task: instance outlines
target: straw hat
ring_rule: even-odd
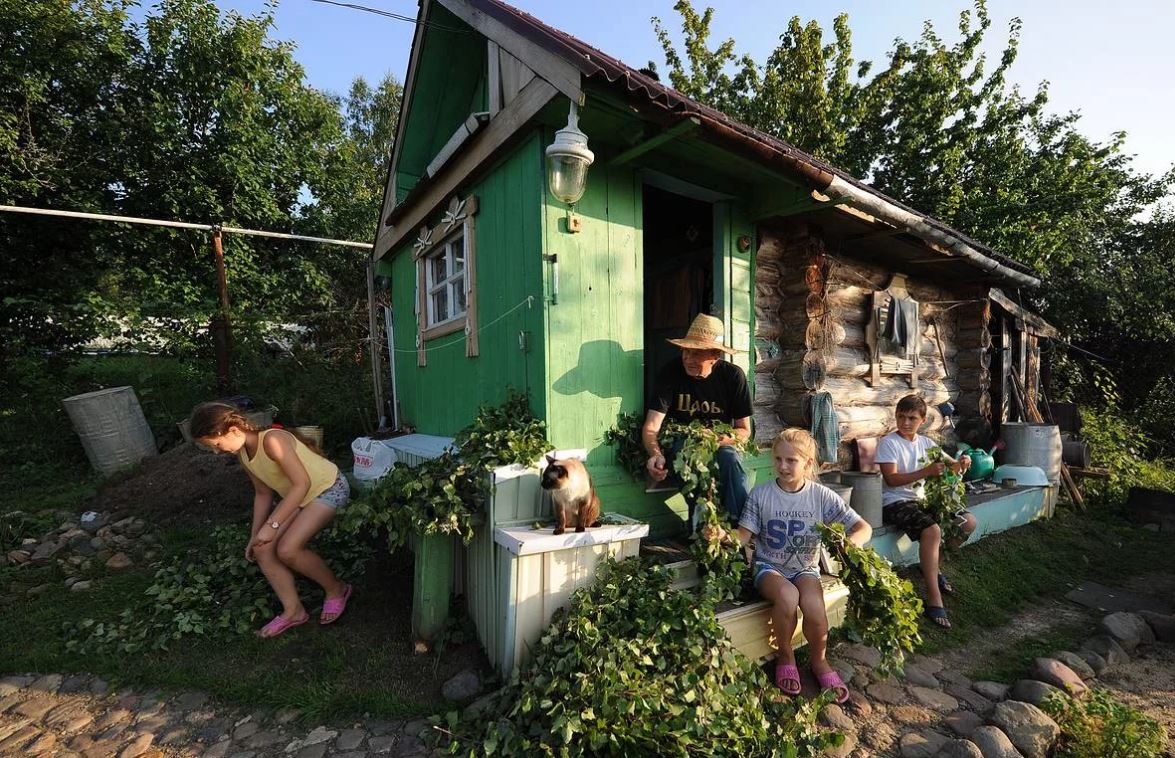
[[[666,340],[671,344],[684,348],[704,350],[715,349],[734,356],[738,351],[723,345],[723,322],[718,318],[704,314],[699,314],[694,319],[684,337],[680,339],[672,339]]]

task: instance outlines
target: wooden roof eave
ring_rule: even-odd
[[[1022,307],[997,288],[991,288],[989,292],[989,298],[1001,308],[1024,323],[1026,332],[1050,339],[1059,339],[1059,333],[1057,329],[1046,321],[1040,316]]]
[[[464,142],[460,147],[443,165],[436,176],[423,179],[400,204],[395,206],[385,218],[384,225],[390,229],[379,241],[373,255],[377,261],[409,239],[416,228],[432,215],[475,174],[495,159],[558,92],[555,87],[537,75],[471,139]]]

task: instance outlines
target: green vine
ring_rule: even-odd
[[[815,720],[828,698],[793,702],[777,693],[760,667],[736,651],[714,613],[717,600],[671,589],[672,571],[633,558],[620,562],[608,559],[601,563],[595,582],[574,592],[568,609],[558,611],[521,671],[479,713],[463,716],[455,711],[434,719],[434,735],[441,736],[450,754],[521,756],[671,755],[678,756],[814,756],[843,741],[841,735],[820,731]]]
[[[673,471],[682,481],[682,495],[698,509],[699,528],[691,539],[690,551],[704,579],[703,591],[715,594],[718,600],[733,599],[740,593],[742,579],[747,567],[744,552],[731,525],[720,508],[717,495],[718,477],[717,455],[720,437],[727,436],[737,440],[733,443],[740,452],[753,453],[756,448],[752,441],[743,441],[736,436],[732,427],[722,423],[707,426],[698,421],[682,424],[667,420],[661,430],[662,448],[679,449],[673,461]]]
[[[496,406],[482,406],[472,424],[457,433],[454,442],[462,461],[473,468],[489,472],[499,467],[512,464],[531,465],[550,449],[544,422],[534,417],[530,409],[528,395],[511,389],[505,402]]]
[[[943,462],[946,467],[941,475],[928,477],[925,483],[925,497],[921,505],[941,527],[943,541],[948,547],[962,539],[963,535],[962,525],[957,516],[966,507],[965,484],[962,476],[952,471],[941,448],[933,448],[927,452],[927,463]]]
[[[617,463],[635,479],[642,479],[646,474],[648,455],[644,448],[641,437],[642,419],[636,414],[626,413],[620,415],[616,426],[606,431],[604,436],[605,442],[615,448]]]
[[[1062,692],[1049,693],[1041,704],[1041,709],[1055,720],[1061,730],[1053,754],[1057,758],[1157,758],[1162,755],[1167,739],[1166,731],[1160,723],[1139,710],[1120,702],[1107,690],[1096,687],[1079,699]]]
[[[250,633],[273,613],[272,591],[258,565],[247,561],[244,554],[250,531],[244,523],[216,527],[208,539],[173,557],[167,565],[157,571],[151,585],[114,619],[88,618],[66,624],[67,650],[84,653],[96,651],[133,653],[165,648],[190,636],[213,637]],[[352,577],[359,575],[375,550],[369,541],[358,539],[342,526],[344,508],[339,518],[316,536],[313,546],[339,576]]]
[[[914,651],[922,642],[919,630],[919,620],[923,606],[911,583],[897,576],[889,562],[871,548],[858,547],[850,541],[842,524],[817,524],[824,546],[841,564],[839,576],[849,591],[848,608],[846,619],[848,630],[865,644],[878,648],[883,657],[877,670],[882,677],[900,672],[906,654]]]
[[[738,438],[730,424],[721,423],[705,424],[696,420],[685,425],[666,418],[659,432],[659,443],[663,450],[678,449],[671,466],[682,483],[681,493],[687,501],[695,502],[698,513],[699,530],[691,538],[690,552],[704,578],[703,591],[714,593],[719,600],[735,598],[739,593],[746,568],[745,557],[734,531],[719,507],[717,494],[718,472],[716,456],[721,436],[733,438],[739,453],[752,454],[758,452],[755,442]],[[634,414],[622,414],[614,428],[605,433],[605,440],[616,448],[618,461],[635,479],[645,477],[648,457],[641,439],[642,420]]]
[[[459,432],[455,438],[456,454],[448,452],[414,466],[397,463],[374,487],[347,507],[357,515],[352,522],[356,529],[369,530],[373,527],[386,529],[389,550],[395,551],[413,535],[458,535],[467,545],[473,538],[475,521],[490,494],[492,471],[501,466],[513,464],[532,465],[550,446],[545,436],[545,423],[531,415],[527,395],[512,390],[504,403],[498,406],[482,406],[472,424]]]

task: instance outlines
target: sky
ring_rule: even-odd
[[[1127,131],[1126,152],[1136,156],[1135,167],[1147,173],[1161,173],[1175,165],[1175,42],[1175,0],[987,0],[993,26],[988,35],[991,66],[1000,54],[1010,19],[1018,16],[1023,23],[1019,56],[1009,78],[1030,94],[1042,80],[1049,83],[1050,109],[1056,112],[1080,111],[1079,130],[1100,142],[1116,131]],[[765,60],[792,16],[816,20],[829,36],[835,14],[848,12],[856,59],[881,62],[897,36],[912,40],[920,34],[923,22],[929,19],[947,42],[957,39],[957,15],[972,4],[958,0],[792,0],[694,0],[695,9],[714,6],[713,39],[735,38],[738,50]],[[342,94],[357,75],[374,82],[390,72],[401,81],[405,78],[414,24],[309,0],[282,0],[276,11],[276,37],[297,43],[297,55],[312,86]],[[564,0],[513,0],[512,4],[638,68],[653,59],[663,72],[664,60],[649,18],[658,16],[675,35],[681,30],[671,0],[591,0],[575,3]],[[418,9],[415,0],[352,0],[357,3],[415,18]],[[264,6],[263,0],[219,0],[220,7],[253,14]]]

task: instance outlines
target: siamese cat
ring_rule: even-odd
[[[580,460],[571,458],[560,460],[548,455],[541,483],[542,488],[550,491],[556,523],[554,535],[563,534],[569,524],[574,523],[576,532],[584,532],[586,527],[597,525],[600,513],[600,502],[584,464]]]

